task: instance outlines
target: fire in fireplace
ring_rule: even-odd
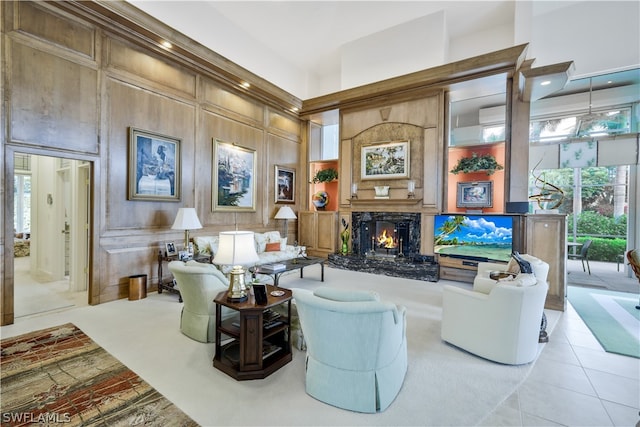
[[[352,245],[352,253],[359,255],[376,255],[393,257],[418,254],[420,247],[420,213],[361,212],[353,212],[352,217],[352,228],[353,232]]]

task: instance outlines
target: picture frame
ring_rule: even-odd
[[[380,142],[361,146],[361,179],[397,179],[410,177],[410,141]]]
[[[152,132],[130,127],[129,131],[128,152],[128,187],[127,196],[128,200],[159,201],[180,201],[181,197],[181,139],[167,136]]]
[[[255,150],[239,146],[235,144],[213,139],[214,153],[212,177],[213,177],[212,211],[256,211],[256,154]]]
[[[177,249],[174,242],[169,242],[165,244],[166,250],[166,256],[170,257],[173,256],[177,255]]]
[[[295,169],[285,167],[276,165],[275,168],[275,203],[282,204],[295,203],[296,175]]]
[[[465,208],[492,207],[492,193],[493,181],[476,181],[472,182],[459,182],[457,185],[457,202],[456,206],[460,208]]]
[[[193,254],[192,254],[187,251],[180,251],[179,250],[178,255],[179,260],[185,262],[190,260],[193,259]]]

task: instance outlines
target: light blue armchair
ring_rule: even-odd
[[[307,347],[306,366],[306,392],[314,398],[334,406],[354,411],[372,413],[383,411],[391,404],[401,389],[407,369],[406,311],[404,307],[379,301],[379,295],[373,292],[353,291],[323,287],[314,292],[303,289],[292,289]]]
[[[228,280],[213,264],[199,263],[193,260],[186,263],[179,261],[173,261],[167,264],[177,282],[184,304],[181,315],[180,326],[181,332],[194,340],[202,342],[215,342],[215,305],[213,301],[218,293],[228,289]],[[235,313],[223,306],[222,318],[226,319]]]

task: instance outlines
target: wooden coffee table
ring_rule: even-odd
[[[251,271],[256,274],[270,275],[273,279],[273,285],[277,287],[279,284],[279,278],[283,273],[299,269],[300,271],[300,278],[303,278],[303,269],[311,265],[318,264],[321,266],[321,281],[324,282],[324,266],[325,258],[317,257],[302,257],[276,263],[285,265],[285,268],[280,270],[274,271],[265,267],[260,265],[257,266]]]

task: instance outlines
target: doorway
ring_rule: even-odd
[[[89,272],[89,234],[91,165],[88,161],[14,152],[14,317],[18,318],[75,306],[88,305]]]

